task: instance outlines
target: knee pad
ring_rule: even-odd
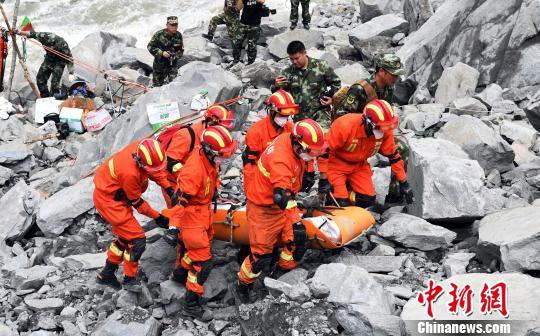
[[[252,269],[253,273],[258,273],[260,272],[269,273],[271,269],[272,262],[272,258],[273,254],[266,254],[262,255],[255,255],[258,259],[255,261],[253,261],[253,258],[250,254],[251,265],[252,263]]]
[[[207,260],[209,261],[200,262],[199,264],[201,269],[198,273],[197,278],[197,282],[199,285],[203,285],[208,278],[212,269],[213,269],[213,264],[212,260]]]
[[[307,250],[308,244],[308,239],[306,229],[302,221],[297,223],[293,224],[293,242],[295,246],[294,251],[291,253],[295,261],[300,261]]]
[[[371,206],[375,203],[376,196],[372,196],[353,192],[351,192],[350,199],[351,203],[358,207],[367,208]]]
[[[131,261],[139,261],[146,247],[146,238],[136,238],[131,241],[131,248],[130,246]]]

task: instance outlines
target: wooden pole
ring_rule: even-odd
[[[23,69],[24,76],[28,82],[33,92],[37,98],[41,98],[39,91],[36,85],[32,82],[28,69],[22,60],[22,55],[16,41],[15,35],[12,35],[13,39],[13,46],[17,54],[19,62]],[[0,10],[1,12],[7,27],[10,32],[12,33],[13,31],[6,14],[3,6],[0,3]]]
[[[14,75],[16,65],[17,55],[17,54],[12,52],[10,73],[8,82],[6,96],[8,100],[11,92]],[[14,10],[12,27],[16,27],[17,25],[17,20],[20,2],[20,0],[16,0],[14,6]],[[15,36],[13,36],[13,39],[15,39]]]

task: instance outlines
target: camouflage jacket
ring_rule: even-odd
[[[347,94],[344,98],[341,105],[337,110],[337,113],[339,116],[344,114],[353,112],[362,113],[363,110],[368,101],[367,100],[367,95],[361,85],[354,83],[350,88]],[[379,90],[376,85],[375,78],[375,74],[372,74],[370,78],[366,79],[373,88],[374,88],[377,95],[378,99],[382,99],[388,101],[391,105],[393,102],[393,87],[386,87],[382,90]]]
[[[330,98],[341,86],[341,81],[334,71],[325,61],[316,59],[309,57],[307,69],[303,70],[296,68],[292,65],[285,69],[282,74],[289,82],[281,88],[291,93],[296,103],[300,104],[300,112],[295,119],[300,120],[304,118],[312,118],[320,122],[321,112],[325,112],[329,119],[330,106],[325,107],[320,104],[320,96],[327,88],[330,92]],[[279,88],[273,85],[272,92],[276,92]]]
[[[155,33],[151,39],[147,47],[150,53],[154,56],[157,61],[164,63],[170,62],[165,58],[162,55],[164,51],[175,53],[178,58],[182,56],[184,51],[183,38],[181,33],[179,32],[173,35],[169,34],[166,28]]]
[[[27,38],[32,38],[38,41],[45,46],[53,49],[66,55],[67,56],[72,57],[72,54],[68,44],[63,38],[53,33],[45,32],[30,32]],[[66,60],[56,55],[51,52],[46,50],[45,61],[49,63],[67,63],[68,69],[70,73],[73,73],[73,63]]]
[[[236,7],[236,1],[234,0],[225,0],[224,3],[224,14],[229,17],[235,18],[239,17],[240,13],[240,12]]]

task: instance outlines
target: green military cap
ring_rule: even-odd
[[[382,55],[379,61],[379,67],[383,68],[384,69],[390,73],[394,75],[404,75],[405,73],[400,59],[396,54],[392,53],[388,54],[386,54]]]
[[[176,16],[170,16],[168,17],[167,18],[167,23],[173,25],[178,25],[178,17]]]

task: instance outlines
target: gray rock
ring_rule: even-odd
[[[268,47],[268,51],[275,57],[279,59],[285,58],[288,56],[286,50],[287,46],[290,42],[294,40],[298,40],[302,41],[306,45],[306,49],[317,48],[323,46],[323,34],[321,31],[313,30],[295,29],[297,30],[290,30],[275,36],[270,40]]]
[[[395,256],[396,253],[394,248],[390,246],[381,244],[378,244],[373,250],[369,252],[368,256]]]
[[[534,128],[538,131],[540,131],[540,90],[538,90],[538,92],[531,98],[527,104],[524,109],[528,119]]]
[[[376,37],[387,37],[391,40],[394,35],[400,32],[407,33],[409,28],[408,22],[399,16],[392,14],[388,14],[386,15],[378,16],[367,22],[356,27],[349,32],[349,41],[357,49],[361,50],[361,43],[368,41]]]
[[[511,334],[524,335],[526,331],[537,326],[540,319],[540,294],[538,290],[540,280],[528,275],[516,273],[484,274],[480,273],[458,275],[438,283],[446,293],[452,290],[450,283],[456,284],[460,289],[467,285],[471,287],[474,294],[473,302],[474,302],[472,313],[466,317],[472,320],[495,321],[503,318],[497,310],[490,314],[483,314],[476,304],[484,285],[493,286],[500,282],[506,283],[508,296],[507,307],[509,314],[507,321],[521,321],[512,324]],[[426,306],[419,303],[417,297],[413,297],[406,303],[400,317],[405,321],[408,334],[417,332],[417,324],[409,321],[422,321],[431,320],[426,313]],[[459,314],[451,313],[448,308],[448,300],[443,299],[447,294],[432,304],[434,317],[438,320],[463,320],[465,315],[461,309]]]
[[[292,286],[292,288],[288,294],[287,296],[292,300],[300,303],[305,302],[311,299],[311,293],[309,288],[305,283],[301,282]]]
[[[362,268],[354,266],[349,266],[339,263],[323,264],[318,267],[313,278],[313,282],[318,281],[330,288],[330,293],[326,301],[337,303],[350,304],[354,310],[362,312],[365,311],[370,311],[378,313],[391,314],[392,310],[391,303],[389,295],[377,281]]]
[[[405,329],[405,325],[401,318],[397,316],[393,315],[385,314],[378,314],[367,312],[364,314],[371,325],[372,326],[374,335],[378,335],[397,336],[406,335]]]
[[[401,268],[406,258],[401,256],[372,256],[356,255],[346,251],[343,251],[340,255],[335,261],[341,263],[348,265],[360,267],[370,272],[375,273],[389,273],[393,271],[398,270]]]
[[[398,45],[400,45],[400,42],[403,41],[406,36],[405,34],[400,32],[401,33],[396,33],[392,38],[392,43],[397,46]]]
[[[93,254],[89,253],[77,255],[70,255],[65,258],[67,264],[69,268],[76,270],[92,270],[100,268],[104,266],[107,258],[107,252],[99,253]]]
[[[365,79],[370,77],[370,75],[366,68],[362,64],[358,63],[352,63],[335,69],[335,72],[339,77],[341,79],[342,85],[352,85],[357,81],[361,79]]]
[[[65,154],[60,150],[54,147],[45,147],[44,152],[43,150],[42,158],[47,161],[51,162],[55,162]]]
[[[516,142],[511,145],[511,147],[515,154],[514,162],[518,164],[519,166],[528,164],[533,162],[534,161],[538,160],[538,156],[530,150],[529,150],[528,146],[517,142]]]
[[[477,257],[488,265],[494,260],[499,260],[503,269],[509,271],[517,271],[538,270],[540,266],[540,227],[537,225],[540,214],[540,208],[529,206],[502,211],[488,215],[480,221]]]
[[[460,252],[448,254],[443,262],[443,266],[445,271],[446,276],[449,278],[459,274],[466,274],[466,269],[471,259],[475,257],[475,253],[465,253]]]
[[[415,248],[424,251],[428,251],[440,248],[446,248],[458,235],[454,232],[437,225],[433,225],[421,218],[406,214],[395,214],[379,228],[378,234],[387,239],[395,241],[407,247]]]
[[[510,145],[494,130],[475,117],[464,115],[447,122],[436,135],[436,137],[450,141],[458,145],[468,154],[471,159],[477,160],[481,167],[487,171],[494,169],[504,172],[513,169],[514,153]]]
[[[459,115],[469,115],[474,116],[479,118],[485,116],[489,114],[488,109],[484,103],[479,100],[475,98],[469,97],[461,97],[463,98],[458,98],[453,101],[450,105],[452,113]]]
[[[23,142],[19,140],[14,140],[16,141],[11,141],[0,145],[0,164],[11,164],[16,163],[23,160],[28,157],[31,153],[27,147]]]
[[[142,336],[157,336],[161,334],[161,323],[152,317],[142,317],[133,321],[129,321],[129,319],[124,320],[122,317],[122,311],[116,311],[108,317],[102,324],[97,327],[93,334],[97,336],[119,336],[123,335]]]
[[[241,78],[248,78],[253,85],[257,88],[270,88],[274,84],[275,78],[279,75],[279,71],[276,66],[271,66],[266,62],[260,60],[256,60],[253,64],[248,65],[243,68],[241,72]]]
[[[76,308],[69,306],[67,306],[61,311],[60,316],[71,317],[75,317],[78,311]]]
[[[162,303],[167,304],[173,301],[177,301],[182,300],[184,296],[186,291],[185,286],[177,283],[171,280],[166,280],[160,284],[161,295],[160,296]]]
[[[37,215],[37,224],[41,231],[47,236],[58,236],[68,227],[72,224],[74,219],[89,210],[93,207],[93,194],[94,186],[92,176],[84,179],[72,186],[64,189],[42,202]]]
[[[514,143],[520,143],[524,145],[528,148],[532,148],[536,141],[537,137],[537,132],[534,128],[530,127],[526,124],[503,120],[500,126],[500,134]]]
[[[437,90],[435,94],[435,101],[446,106],[458,98],[462,98],[473,94],[478,82],[479,75],[479,71],[465,64],[460,62],[453,66],[445,68],[440,79],[439,80]]]
[[[376,201],[380,204],[384,204],[386,196],[388,195],[390,185],[391,177],[391,168],[389,167],[381,168],[375,167],[371,170],[373,171],[372,178],[373,184],[375,188],[376,196]]]
[[[336,320],[339,324],[344,330],[343,335],[349,336],[356,335],[373,335],[372,327],[367,318],[362,314],[356,311],[349,309],[339,309],[335,314]]]
[[[159,284],[169,277],[174,268],[174,264],[176,259],[176,248],[172,247],[162,239],[160,239],[155,242],[147,245],[145,252],[143,254],[140,262],[148,278],[148,285]]]
[[[388,286],[384,288],[398,298],[407,299],[411,298],[414,295],[412,291],[409,287],[403,286]]]
[[[208,300],[214,300],[219,298],[223,296],[226,292],[228,287],[227,278],[227,273],[229,272],[229,268],[225,266],[221,267],[214,267],[204,285],[205,287],[205,291],[203,297]]]
[[[434,13],[434,11],[430,0],[405,0],[403,6],[404,15],[405,19],[409,22],[409,31],[413,32],[420,28]]]
[[[139,302],[137,293],[131,291],[125,290],[121,290],[119,293],[116,303],[116,307],[120,308],[124,308],[128,309],[139,305]]]
[[[33,222],[34,216],[33,216],[41,201],[41,197],[37,191],[27,185],[23,180],[19,182],[0,198],[0,209],[10,210],[8,211],[4,211],[2,216],[0,216],[0,240],[10,239],[11,240],[17,240],[23,237],[30,228]]]
[[[2,186],[6,184],[6,182],[10,180],[14,175],[13,169],[12,171],[11,169],[1,166],[0,167],[0,186]]]
[[[440,139],[428,139],[409,139],[410,153],[408,171],[408,180],[414,192],[416,200],[409,208],[411,214],[426,219],[433,219],[472,218],[484,216],[485,201],[483,194],[485,189],[483,180],[484,172],[478,162],[468,159],[468,155],[456,145],[448,141]]]
[[[478,94],[474,95],[474,98],[478,99],[483,103],[490,109],[494,104],[504,100],[503,95],[503,90],[497,83],[492,83],[487,86],[483,91]]]
[[[265,277],[264,280],[264,284],[265,286],[274,297],[277,297],[282,294],[289,296],[293,288],[294,287],[289,284],[278,280],[273,279],[269,277]]]
[[[367,22],[374,18],[383,14],[384,6],[387,1],[369,0],[359,0],[360,14],[360,18],[362,22]]]
[[[330,287],[325,284],[326,283],[321,280],[316,279],[312,279],[309,283],[309,287],[313,296],[313,297],[321,299],[328,297],[330,294]]]
[[[56,311],[60,309],[64,306],[64,300],[57,298],[35,299],[31,299],[27,296],[24,301],[27,306],[32,310],[37,312],[52,311]]]
[[[289,284],[293,286],[301,282],[303,282],[307,279],[308,275],[308,271],[302,268],[296,268],[281,276],[278,280]]]
[[[12,286],[19,290],[32,289],[37,289],[41,287],[44,283],[48,275],[53,273],[57,271],[57,268],[53,266],[48,266],[38,265],[30,268],[24,269],[17,269],[14,274],[12,278]]]

